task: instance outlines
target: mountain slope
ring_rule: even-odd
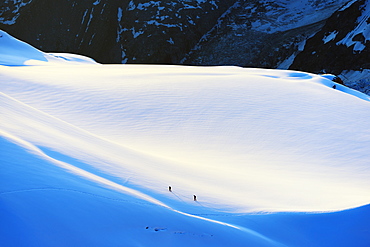
[[[7,57],[0,66],[0,151],[0,218],[0,246],[35,246],[235,246],[357,246],[369,246],[370,197],[369,164],[370,129],[369,120],[370,97],[320,76],[298,71],[251,69],[232,67],[204,67],[137,65],[104,65],[83,61],[70,63],[58,59],[43,61],[48,55],[2,33],[7,46],[20,48],[19,53]],[[33,66],[27,66],[29,61],[37,61]]]
[[[181,63],[207,65],[219,65],[230,64],[243,66],[264,67],[274,68],[299,49],[299,44],[320,30],[325,20],[349,0],[331,1],[316,0],[292,1],[285,0],[273,1],[258,1],[254,0],[242,1],[231,0],[225,1],[201,1],[197,0],[181,1],[176,0],[160,1],[151,1],[127,0],[118,2],[110,0],[70,1],[65,0],[54,3],[44,0],[3,1],[1,8],[0,28],[44,50],[53,51],[67,51],[87,55],[102,63]]]
[[[126,0],[122,1],[106,0],[73,1],[65,0],[54,2],[46,0],[20,0],[0,2],[0,28],[41,49],[56,52],[71,52],[89,56],[102,63],[175,63],[187,53],[190,48],[194,46],[201,36],[215,24],[218,18],[229,6],[233,4],[234,0],[221,1],[217,0],[211,1],[192,0],[188,1],[156,1]]]
[[[370,47],[370,1],[364,0],[359,1],[352,1],[339,10],[328,19],[325,25],[320,32],[308,40],[302,52],[298,54],[290,68],[295,69],[304,67],[308,71],[316,73],[324,72],[336,74],[341,76],[347,85],[351,86],[366,93],[370,94],[370,65],[369,61]]]
[[[189,64],[195,64],[200,65],[204,64],[217,65],[227,64],[254,67],[262,67],[275,68],[283,61],[299,49],[299,44],[303,42],[309,37],[319,31],[328,17],[347,1],[292,1],[280,0],[278,1],[237,1],[235,5],[223,16],[219,20],[217,25],[208,33],[202,39],[183,62]]]

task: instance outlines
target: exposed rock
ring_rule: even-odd
[[[336,12],[328,19],[322,29],[314,36],[308,40],[303,51],[297,55],[290,69],[298,69],[316,73],[329,73],[338,75],[343,79],[345,84],[365,93],[369,93],[370,73],[367,72],[370,67],[370,0],[358,0],[356,1],[351,1]]]
[[[370,8],[369,1],[365,0],[352,1],[352,3],[348,8],[342,9],[333,14],[326,22],[323,28],[314,36],[308,40],[303,51],[299,53],[290,68],[295,69],[305,68],[306,71],[317,73],[323,72],[335,74],[339,74],[346,70],[361,70],[365,68],[370,68],[370,23],[365,22],[370,18]]]
[[[239,0],[220,18],[217,25],[204,36],[193,50],[183,61],[187,64],[210,65],[216,65],[229,64],[242,66],[275,68],[280,66],[286,59],[293,55],[299,50],[302,43],[321,29],[324,24],[326,19],[346,1],[324,1],[320,0],[316,1],[300,1],[300,2],[277,0],[278,1],[263,1],[253,0],[247,1]]]
[[[68,0],[51,1],[47,0],[5,0],[0,6],[0,28],[16,37],[29,43],[38,48],[48,51],[59,52],[71,52],[89,56],[102,63],[175,63],[187,53],[198,41],[202,35],[214,26],[220,15],[226,11],[236,0],[214,0],[210,1],[196,0],[147,1],[143,0],[88,0],[84,1]]]

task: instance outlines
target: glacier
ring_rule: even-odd
[[[0,218],[0,246],[273,246],[368,246],[370,242],[369,228],[370,212],[370,168],[369,164],[370,132],[370,97],[332,81],[325,75],[317,75],[299,71],[245,68],[230,66],[218,67],[152,65],[102,65],[86,57],[71,54],[45,53],[1,31],[0,44],[0,143],[1,148],[0,163]]]

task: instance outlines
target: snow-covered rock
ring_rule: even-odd
[[[159,1],[124,0],[119,2],[110,0],[94,1],[62,1],[52,4],[48,1],[21,0],[13,1],[7,0],[0,4],[0,27],[43,50],[66,51],[87,55],[102,63],[182,63],[198,65],[232,65],[274,68],[293,55],[295,56],[302,42],[320,30],[327,18],[349,0],[308,0],[292,1],[288,0],[268,1],[247,0],[205,1],[192,0],[184,1],[173,0]]]
[[[348,85],[364,92],[369,92],[369,81],[370,77],[368,71],[370,68],[370,64],[369,60],[370,56],[370,1],[366,0],[360,0],[356,1],[351,1],[336,12],[328,19],[324,27],[314,36],[308,40],[303,50],[296,58],[290,68],[293,69],[305,68],[305,70],[316,73],[322,72],[331,73],[341,76],[344,82]]]
[[[70,52],[87,55],[102,63],[176,63],[196,44],[203,34],[213,27],[220,15],[227,10],[234,0],[215,0],[209,1],[189,0],[185,1],[173,0],[162,1],[124,0],[119,1],[113,0],[62,1],[52,2],[48,0],[22,0],[10,1],[6,0],[0,3],[0,28],[45,51]]]
[[[239,0],[220,18],[216,26],[206,34],[192,51],[183,61],[184,63],[201,65],[204,64],[221,65],[228,64],[251,67],[261,67],[276,68],[285,60],[299,50],[302,42],[319,31],[328,17],[344,4],[348,0],[333,1],[313,1],[309,0],[295,1],[280,0],[276,1],[245,1]]]

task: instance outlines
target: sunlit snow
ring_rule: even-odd
[[[370,194],[370,97],[335,83],[323,76],[296,71],[225,67],[199,67],[152,65],[100,65],[85,57],[69,54],[46,54],[0,31],[0,131],[1,137],[0,176],[0,245],[5,246],[369,246]]]

